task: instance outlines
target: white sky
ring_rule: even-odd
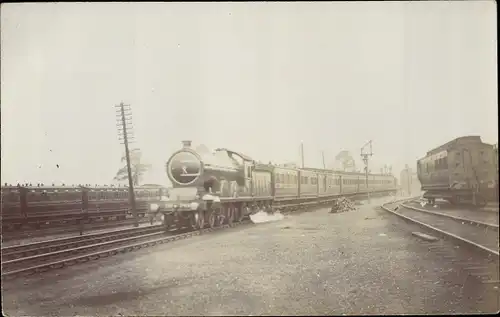
[[[392,164],[396,176],[405,163],[412,165],[430,149],[459,136],[480,135],[485,142],[497,143],[496,3],[492,1],[432,2],[232,3],[47,3],[3,4],[1,12],[2,182],[63,180],[67,183],[109,183],[119,167],[123,149],[117,138],[114,106],[122,101],[132,106],[137,148],[142,148],[144,160],[153,165],[152,176],[155,182],[166,181],[164,164],[172,152],[180,148],[182,139],[192,139],[194,144],[205,143],[209,148],[224,147],[243,152],[257,160],[282,162],[299,161],[300,141],[304,141],[306,166],[322,167],[321,150],[325,151],[327,165],[341,149],[350,150],[360,167],[359,148],[373,138],[373,170],[386,163]]]

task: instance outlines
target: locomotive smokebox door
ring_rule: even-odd
[[[174,184],[182,186],[188,186],[194,184],[198,179],[202,173],[202,165],[200,159],[193,153],[189,151],[181,151],[171,157],[171,158],[167,164],[167,172],[170,178]]]

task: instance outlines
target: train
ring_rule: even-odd
[[[12,185],[6,184],[1,188],[2,202],[2,231],[18,231],[29,226],[37,229],[71,219],[78,219],[83,211],[88,212],[88,221],[125,220],[130,213],[129,208],[129,191],[127,187],[89,185],[69,186],[62,185],[54,186],[22,184]],[[136,204],[139,216],[145,216],[148,212],[148,200],[156,200],[168,195],[168,189],[157,186],[139,186],[134,189],[137,204]]]
[[[421,189],[424,193],[423,198],[434,204],[436,199],[443,199],[455,205],[472,205],[483,208],[488,202],[498,201],[498,159],[494,145],[483,143],[480,136],[464,136],[452,140],[427,152],[426,156],[416,161],[418,178],[421,184]]]
[[[397,189],[397,179],[392,175],[356,173],[313,168],[302,168],[261,163],[241,153],[220,147],[213,152],[204,147],[192,148],[191,141],[182,141],[182,148],[171,155],[165,164],[166,173],[173,186],[169,191],[169,198],[150,202],[150,213],[163,215],[165,227],[182,226],[200,229],[206,226],[213,227],[241,221],[246,217],[259,211],[270,213],[292,206],[312,204],[342,196],[350,196],[369,193],[395,193]]]

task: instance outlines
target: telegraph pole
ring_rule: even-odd
[[[125,148],[125,154],[126,158],[127,166],[129,189],[129,199],[130,207],[134,220],[134,227],[139,227],[136,205],[134,187],[131,169],[129,148],[129,144],[133,140],[131,116],[131,112],[130,105],[126,105],[121,101],[120,105],[116,105],[117,111],[117,124],[120,141],[124,144]]]
[[[301,154],[302,168],[304,168],[304,152],[303,141],[301,141]]]
[[[410,183],[411,185],[411,180],[410,169],[408,165],[406,163],[406,168],[405,168],[407,179],[408,194],[411,198],[411,188]]]
[[[368,177],[369,169],[369,157],[373,156],[372,149],[372,140],[370,140],[362,146],[360,154],[365,165],[365,177],[368,201],[370,201],[370,194],[369,187],[368,183],[369,183]],[[364,151],[365,149],[369,144],[369,153],[365,153]]]

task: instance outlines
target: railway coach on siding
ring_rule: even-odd
[[[465,136],[453,140],[428,152],[425,157],[417,161],[417,171],[424,196],[430,203],[434,203],[436,198],[441,198],[447,200],[453,204],[458,204],[471,203],[477,206],[483,206],[489,201],[495,200],[496,195],[498,192],[498,176],[496,168],[496,160],[494,152],[494,146],[482,142],[480,136]]]

